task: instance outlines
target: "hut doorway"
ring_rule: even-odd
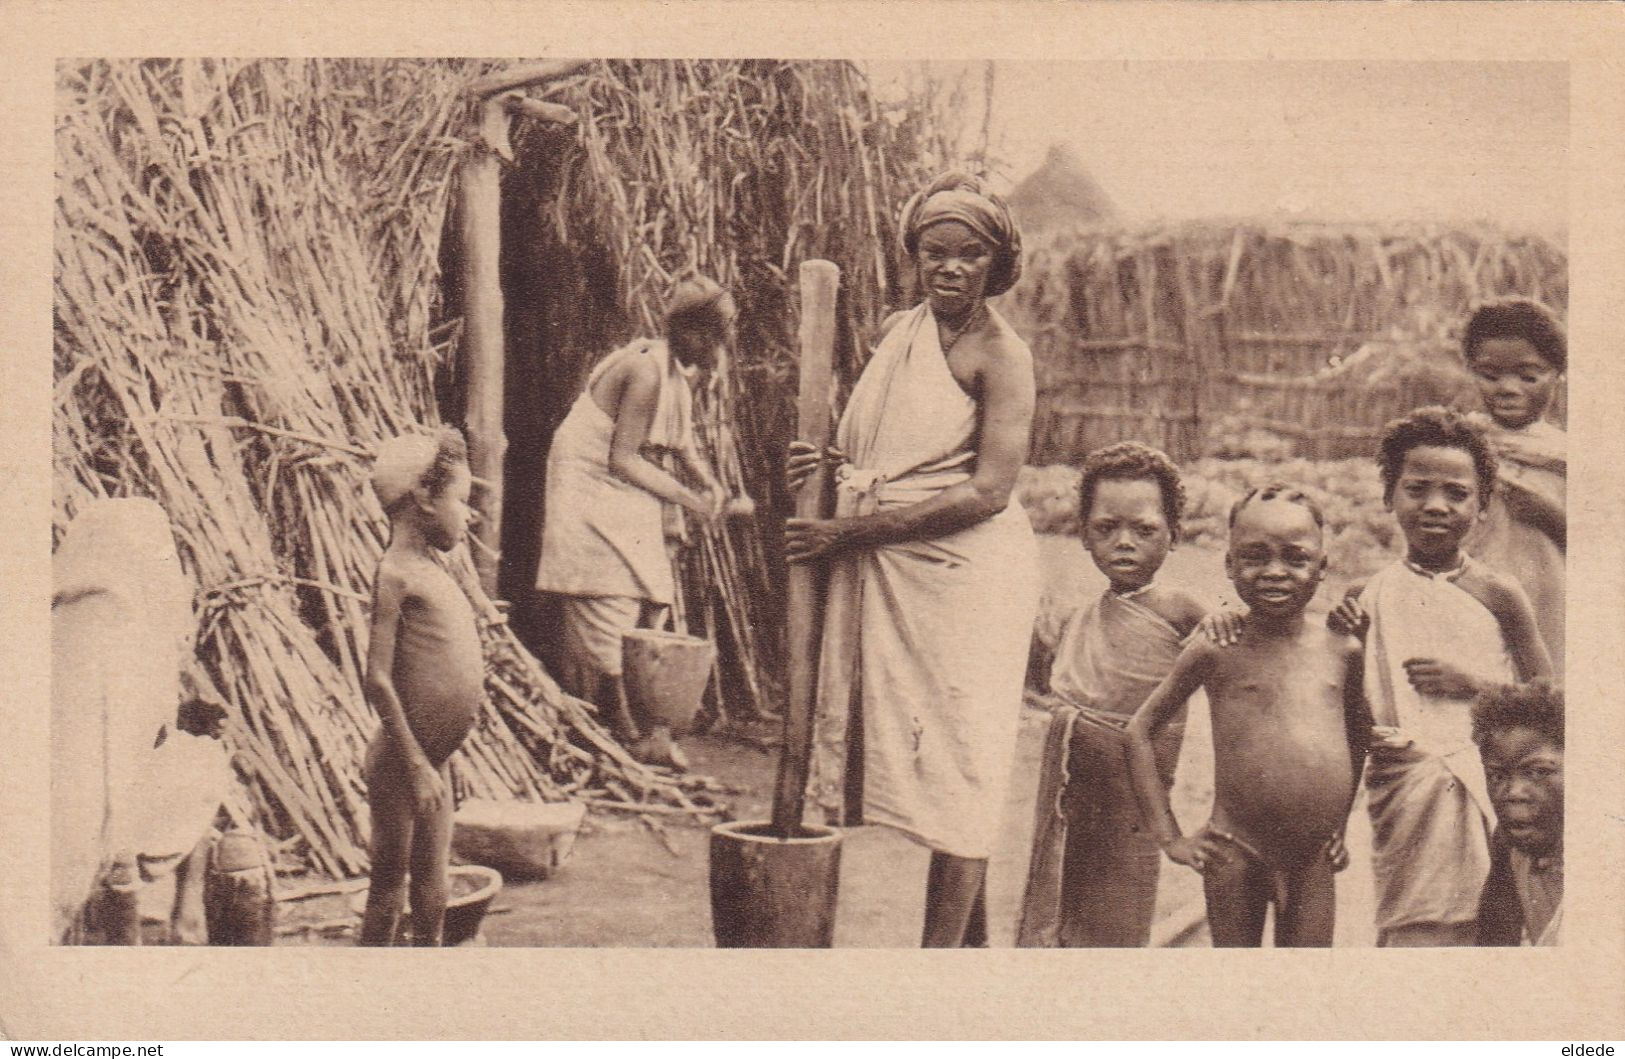
[[[511,604],[511,623],[524,644],[545,663],[553,662],[548,647],[556,641],[554,617],[539,603],[534,587],[545,513],[545,469],[551,439],[584,384],[590,369],[606,352],[631,337],[632,324],[622,306],[616,262],[606,240],[596,232],[582,232],[578,216],[566,243],[559,214],[577,140],[573,128],[529,123],[514,139],[515,162],[504,167],[501,186],[500,273],[503,299],[505,460],[498,593]],[[441,261],[447,317],[458,318],[463,302],[455,204],[446,216]],[[443,419],[464,424],[467,412],[465,377],[459,365],[450,365],[437,394]]]

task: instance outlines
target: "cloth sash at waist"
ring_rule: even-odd
[[[969,480],[975,456],[973,452],[965,451],[932,465],[920,468],[893,479],[881,471],[856,467],[849,463],[841,465],[836,472],[836,517],[873,514],[877,511],[906,506],[926,500],[947,489]]]

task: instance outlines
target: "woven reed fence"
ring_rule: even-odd
[[[1032,462],[1073,462],[1095,446],[1140,439],[1184,460],[1220,450],[1247,432],[1265,431],[1286,440],[1299,457],[1338,458],[1369,454],[1386,421],[1424,403],[1471,403],[1470,381],[1461,365],[1456,334],[1472,302],[1511,293],[1537,297],[1562,314],[1567,302],[1567,255],[1545,239],[1481,228],[1281,226],[1196,223],[1170,227],[1084,230],[1059,235],[1032,251],[1023,283],[1006,299],[1009,315],[1034,348],[1039,389]]]

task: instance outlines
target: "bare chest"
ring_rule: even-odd
[[[1343,739],[1347,664],[1340,653],[1306,650],[1262,649],[1243,644],[1222,651],[1209,688],[1216,738],[1225,730],[1240,738],[1268,740],[1273,730],[1288,738],[1293,730],[1323,730]]]

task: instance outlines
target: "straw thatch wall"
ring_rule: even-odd
[[[226,704],[226,735],[243,789],[236,813],[284,841],[280,850],[332,874],[364,871],[362,749],[376,722],[360,694],[371,583],[387,527],[367,484],[370,448],[412,424],[458,419],[457,291],[441,300],[441,240],[452,180],[472,128],[463,86],[494,63],[440,60],[122,60],[60,64],[58,71],[55,309],[54,522],[57,534],[85,503],[100,496],[151,496],[169,513],[182,562],[197,586],[194,683]],[[520,164],[507,172],[506,228],[532,233],[504,248],[514,359],[509,482],[536,480],[521,426],[557,419],[590,360],[632,331],[648,332],[667,273],[692,264],[738,287],[744,315],[740,349],[710,406],[707,437],[727,480],[769,500],[793,370],[790,277],[801,256],[829,254],[847,271],[841,348],[849,368],[890,284],[888,225],[907,175],[930,161],[928,110],[902,120],[879,112],[846,64],[600,63],[556,93],[584,119],[577,139],[520,127]],[[486,640],[488,709],[452,768],[459,795],[545,799],[575,797],[703,811],[711,801],[701,780],[678,780],[632,762],[583,703],[563,695],[472,582]],[[740,671],[772,625],[742,601],[767,580],[758,529],[702,540],[707,605],[740,619],[722,645]],[[451,564],[471,582],[466,555]]]
[[[1242,446],[1245,435],[1262,431],[1285,438],[1300,457],[1335,458],[1368,454],[1385,421],[1424,403],[1468,399],[1453,335],[1472,301],[1497,295],[1522,294],[1541,298],[1562,314],[1567,302],[1566,254],[1540,237],[1508,235],[1487,227],[1469,229],[1212,224],[1133,229],[1094,229],[1063,234],[1033,249],[1023,283],[1007,298],[1010,314],[1034,347],[1041,391],[1034,433],[1033,463],[1071,462],[1096,446],[1130,438],[1158,446],[1180,459]]]

